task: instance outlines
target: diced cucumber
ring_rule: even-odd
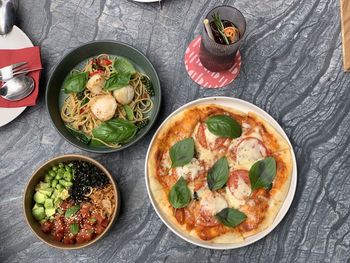
[[[58,180],[62,179],[63,175],[62,173],[58,173],[55,178],[57,180]]]
[[[36,191],[39,191],[41,189],[46,189],[50,187],[50,184],[42,182],[40,182],[35,188]]]
[[[58,169],[58,167],[57,166],[53,166],[52,169],[52,170],[56,172]]]
[[[46,183],[47,183],[51,184],[52,178],[49,176],[45,176],[44,181]]]
[[[56,172],[52,170],[49,171],[49,176],[51,177],[55,177],[56,176]]]
[[[69,197],[69,193],[67,189],[63,189],[58,196],[60,198],[63,200],[67,199]]]
[[[38,208],[43,207],[43,205],[38,203],[35,203],[32,209],[33,210],[37,209]]]
[[[46,209],[53,208],[53,200],[51,199],[46,199],[44,205],[44,206]]]
[[[47,217],[49,217],[55,214],[56,209],[54,208],[47,208],[49,209],[45,209],[45,213]]]
[[[41,220],[45,218],[45,211],[43,207],[39,207],[35,209],[32,209],[32,214],[36,220],[40,221]]]
[[[66,171],[63,176],[64,180],[68,181],[68,182],[72,180],[72,176],[70,172]]]
[[[57,190],[62,191],[64,188],[62,185],[58,184],[57,183],[56,188]]]
[[[58,180],[54,179],[53,181],[52,179],[51,186],[51,187],[55,188],[58,183]]]
[[[40,192],[36,192],[33,197],[33,198],[35,202],[40,204],[44,204],[44,203],[46,199],[46,195]]]
[[[72,168],[70,166],[66,165],[65,168],[66,171],[70,173],[72,172]]]
[[[57,207],[61,204],[62,200],[60,197],[56,197],[54,201],[54,206]]]
[[[64,164],[62,163],[60,163],[58,164],[59,168],[63,168],[64,166]]]
[[[44,194],[49,197],[51,196],[53,192],[53,188],[49,188],[45,189],[40,189],[39,192]]]

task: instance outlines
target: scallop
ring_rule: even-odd
[[[86,87],[91,93],[96,94],[100,94],[105,84],[105,78],[103,75],[99,74],[95,74],[89,79],[86,85]]]
[[[127,85],[127,86],[121,88],[117,90],[113,91],[113,95],[117,102],[123,105],[129,104],[133,99],[135,94],[134,89],[131,85]]]
[[[117,103],[115,99],[114,99],[112,95],[101,95],[94,97],[90,102],[90,107],[91,111],[96,118],[102,121],[106,121],[112,118],[115,114],[117,107]]]

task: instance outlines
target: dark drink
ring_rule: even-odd
[[[246,28],[245,20],[240,11],[230,6],[225,5],[217,7],[210,11],[206,17],[209,21],[210,29],[212,34],[209,34],[205,28],[203,30],[199,57],[203,66],[209,70],[215,72],[224,71],[230,69],[233,65],[235,56],[240,45]],[[226,34],[231,33],[233,34]]]

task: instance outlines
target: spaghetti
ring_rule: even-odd
[[[103,122],[94,115],[90,109],[95,97],[102,95],[113,95],[113,91],[110,91],[103,89],[97,94],[95,94],[85,87],[84,91],[79,93],[70,93],[65,99],[61,111],[61,117],[66,124],[70,126],[75,130],[82,132],[97,141],[109,147],[116,148],[120,147],[120,144],[114,144],[108,143],[93,137],[92,131]],[[129,119],[124,105],[118,104],[114,116],[116,118],[127,120],[135,124],[143,123],[148,120],[147,114],[153,109],[153,103],[147,84],[151,82],[148,76],[140,72],[136,72],[130,77],[129,85],[134,89],[134,96],[131,102],[127,104],[129,111],[131,108],[132,114],[132,119]],[[112,74],[118,73],[113,66],[114,62],[117,58],[103,54],[89,60],[83,68],[82,70],[73,69],[71,74],[84,72],[88,73],[89,79],[96,74],[103,76],[105,80],[108,80]]]

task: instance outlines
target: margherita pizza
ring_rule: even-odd
[[[148,175],[150,189],[154,199],[164,215],[187,234],[205,240],[216,243],[236,243],[265,229],[272,224],[288,192],[292,171],[291,151],[288,142],[268,123],[254,113],[246,113],[216,105],[208,104],[189,108],[174,116],[167,121],[155,137],[148,159]]]

